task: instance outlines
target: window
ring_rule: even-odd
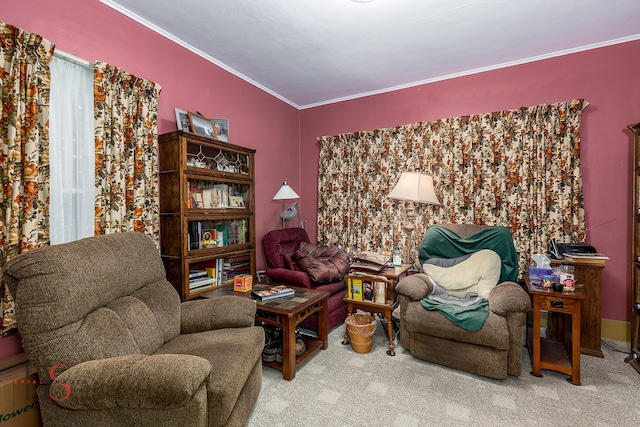
[[[50,234],[51,244],[57,244],[76,240],[94,235],[94,174],[95,168],[94,151],[93,84],[93,67],[87,62],[56,53],[51,63],[50,117]]]

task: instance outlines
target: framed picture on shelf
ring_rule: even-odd
[[[240,208],[244,208],[244,201],[242,196],[235,196],[231,195],[233,196],[229,196],[229,200],[230,204],[231,207]]]
[[[177,129],[184,131],[192,132],[189,117],[187,111],[176,108],[174,110],[176,119]]]
[[[214,130],[213,124],[211,120],[197,113],[188,112],[189,119],[193,133],[205,136],[211,138],[217,138]]]
[[[224,142],[229,142],[229,119],[214,118],[210,118],[214,126],[214,130],[216,131],[217,139]]]
[[[191,194],[191,208],[204,208],[204,204],[203,195],[202,191],[191,191],[190,196]]]

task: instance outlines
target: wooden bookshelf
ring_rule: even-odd
[[[177,131],[159,136],[160,204],[160,229],[161,253],[167,272],[167,277],[179,293],[183,301],[195,298],[217,286],[225,285],[238,274],[249,274],[255,277],[255,237],[254,150],[184,131]]]

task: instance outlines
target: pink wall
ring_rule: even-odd
[[[631,135],[626,126],[640,121],[640,81],[637,71],[640,66],[640,40],[527,64],[448,80],[301,111],[300,163],[303,203],[307,210],[317,211],[317,171],[319,147],[315,137],[353,131],[366,130],[468,114],[481,113],[582,98],[591,104],[583,111],[581,155],[587,228],[615,219],[610,223],[587,232],[588,242],[611,257],[603,273],[603,292],[602,315],[604,319],[630,321],[630,215],[632,208],[630,203]],[[308,231],[315,233],[315,223]]]

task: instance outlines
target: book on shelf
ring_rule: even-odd
[[[207,274],[206,270],[196,269],[193,269],[189,270],[189,277],[190,279],[207,276]]]
[[[358,301],[363,301],[363,286],[362,279],[354,277],[349,277],[347,285],[348,289],[347,295],[348,293],[349,298]]]
[[[216,223],[215,228],[217,231],[217,238],[219,246],[221,241],[221,246],[226,246],[229,244],[228,241],[228,229],[227,225],[223,224],[217,224]]]
[[[220,258],[216,259],[216,273],[217,271],[216,280],[216,285],[214,286],[219,286],[226,282],[226,279],[223,278],[224,273],[223,270],[223,258]]]
[[[191,290],[203,287],[208,287],[214,285],[214,284],[216,280],[214,277],[204,276],[206,277],[202,277],[194,279],[190,279],[189,282],[189,289]]]
[[[374,301],[375,282],[369,280],[363,280],[362,285],[362,293],[363,301],[375,302]]]
[[[226,263],[232,265],[243,262],[247,262],[250,261],[250,256],[248,253],[246,254],[231,256],[227,258]]]
[[[277,285],[268,289],[262,290],[258,290],[252,291],[252,294],[263,301],[284,297],[291,296],[295,295],[295,290],[284,285]]]
[[[243,219],[236,222],[238,222],[238,244],[243,244],[247,243],[247,219]]]
[[[386,304],[387,300],[386,296],[387,286],[386,282],[377,282],[379,281],[375,282],[374,301],[379,304]]]
[[[200,237],[201,227],[199,222],[189,221],[188,224],[188,240],[189,250],[195,250],[200,249],[201,242]]]
[[[226,269],[226,267],[231,268],[241,267],[250,265],[250,261],[248,258],[247,260],[241,261],[230,262],[226,259],[223,265]]]
[[[228,276],[235,275],[239,273],[248,273],[250,270],[250,265],[248,262],[247,264],[239,266],[231,267],[223,266],[223,272],[225,272]]]
[[[232,221],[228,226],[227,229],[227,236],[228,244],[231,245],[235,245],[239,243],[238,238],[238,226],[236,221]]]

